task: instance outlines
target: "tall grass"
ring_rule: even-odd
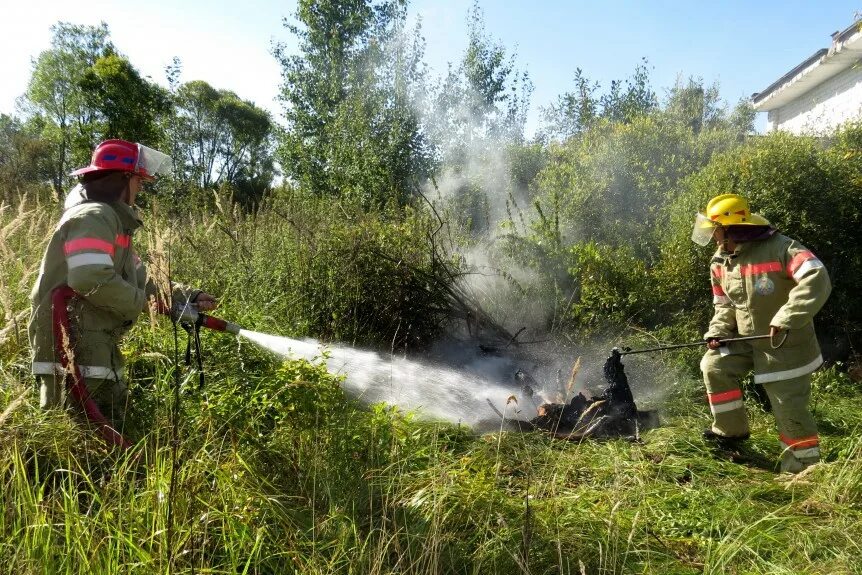
[[[28,354],[21,327],[9,329],[0,357],[0,573],[467,573],[860,573],[862,451],[858,392],[834,370],[818,376],[813,393],[827,461],[796,477],[775,474],[779,448],[771,414],[749,407],[754,433],[751,443],[738,454],[714,452],[697,433],[709,418],[698,381],[684,378],[676,383],[661,428],[643,434],[643,441],[562,442],[537,434],[499,433],[477,436],[458,426],[425,421],[383,405],[363,406],[349,399],[322,366],[303,362],[279,363],[253,346],[205,333],[207,384],[203,390],[181,364],[179,420],[174,420],[174,348],[170,323],[154,321],[138,325],[126,344],[134,401],[130,415],[135,448],[126,453],[109,452],[96,436],[63,413],[39,411],[27,368]],[[416,221],[375,221],[327,217],[287,204],[247,217],[225,211],[218,216],[155,217],[149,227],[170,226],[168,253],[184,279],[224,296],[221,314],[246,325],[300,334],[317,330],[358,340],[396,317],[383,301],[367,314],[361,309],[376,285],[352,276],[371,270],[374,249],[398,249],[423,228]],[[6,250],[0,276],[4,322],[26,310],[27,292],[53,220],[45,209],[9,208],[0,211],[0,250]],[[432,265],[430,253],[406,251],[414,266]],[[343,261],[345,238],[350,238],[358,260]],[[173,449],[179,462],[171,490]],[[405,276],[402,293],[413,293]],[[179,441],[170,443],[175,422]],[[399,273],[397,266],[378,273]]]

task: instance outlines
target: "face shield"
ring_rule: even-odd
[[[715,228],[714,223],[702,214],[697,213],[691,237],[693,242],[701,246],[707,246],[711,241],[713,237],[713,233]]]
[[[146,178],[153,178],[158,175],[165,175],[170,173],[172,169],[172,161],[170,156],[158,151],[142,145],[138,143],[138,159],[135,172]]]

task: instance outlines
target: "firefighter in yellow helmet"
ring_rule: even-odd
[[[715,313],[704,336],[709,348],[702,360],[701,366],[713,419],[712,427],[704,431],[705,438],[722,443],[746,440],[750,432],[739,383],[741,378],[753,370],[755,384],[762,385],[771,401],[783,450],[780,465],[782,471],[797,472],[818,461],[820,457],[817,427],[809,409],[811,375],[823,362],[812,320],[829,297],[831,286],[827,270],[817,257],[797,241],[781,234],[762,216],[751,213],[747,200],[736,194],[722,194],[709,201],[705,214],[697,214],[692,240],[704,247],[714,240],[718,247],[709,267]],[[770,334],[772,338],[720,345],[721,339]]]
[[[29,337],[33,354],[32,371],[39,383],[41,408],[67,407],[93,421],[91,405],[95,404],[97,417],[121,434],[128,395],[123,380],[123,361],[118,345],[144,309],[148,298],[157,297],[157,290],[134,246],[133,233],[143,225],[134,202],[144,182],[171,171],[171,160],[167,155],[137,143],[121,140],[108,140],[95,147],[90,165],[73,172],[81,181],[68,193],[63,214],[47,246],[31,296],[32,309],[29,327]],[[214,309],[216,302],[211,295],[179,285],[173,285],[173,302],[193,302],[202,310]],[[68,290],[74,297],[63,307],[72,321],[67,334],[58,332],[54,296],[58,290]],[[77,370],[83,380],[83,388],[72,383],[70,372]],[[72,361],[64,363],[64,354]]]

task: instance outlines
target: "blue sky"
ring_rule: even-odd
[[[573,70],[580,66],[588,78],[605,85],[628,76],[643,56],[649,60],[653,84],[661,96],[679,75],[701,77],[708,83],[719,82],[722,95],[730,104],[759,91],[819,49],[829,46],[831,33],[848,27],[862,7],[862,0],[728,2],[634,1],[619,0],[598,2],[552,0],[515,1],[487,0],[481,2],[489,34],[517,53],[517,65],[529,73],[534,85],[529,127],[534,128],[538,121],[538,109],[572,87]],[[13,113],[16,98],[25,91],[33,58],[50,45],[50,26],[60,20],[84,24],[108,23],[115,44],[143,73],[163,83],[163,68],[176,55],[184,62],[183,81],[202,79],[219,88],[227,88],[279,115],[280,109],[274,99],[280,82],[280,69],[269,53],[273,40],[296,46],[281,21],[295,11],[295,0],[150,0],[132,3],[101,0],[33,0],[20,3],[0,21],[0,113]],[[414,0],[410,6],[411,18],[421,17],[427,45],[426,60],[435,74],[444,72],[447,62],[457,61],[466,44],[466,16],[471,0]]]

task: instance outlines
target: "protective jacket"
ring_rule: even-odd
[[[787,338],[779,349],[773,349],[769,339],[752,341],[755,383],[766,383],[791,379],[811,373],[821,365],[823,360],[815,334],[812,319],[826,301],[831,291],[831,285],[827,271],[820,260],[810,251],[793,239],[777,233],[766,240],[740,243],[732,254],[719,249],[712,259],[710,270],[715,312],[704,338],[722,338],[768,334],[772,325],[787,330]],[[732,354],[736,351],[732,345],[719,348],[722,354]]]
[[[46,249],[39,275],[31,294],[32,309],[28,331],[33,355],[32,370],[35,375],[48,375],[64,372],[56,355],[52,324],[51,294],[56,287],[66,284],[83,297],[76,298],[70,311],[72,351],[85,379],[120,380],[122,373],[123,362],[118,346],[120,339],[127,333],[143,310],[149,297],[155,297],[157,291],[155,283],[149,280],[145,266],[133,249],[132,235],[142,224],[135,209],[121,201],[109,203],[87,201],[66,209]],[[181,302],[198,294],[182,286],[176,286],[173,296]]]

